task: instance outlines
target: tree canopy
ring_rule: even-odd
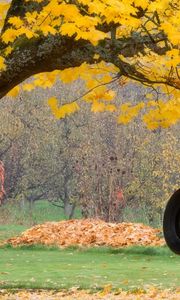
[[[179,72],[180,60],[180,4],[178,0],[50,0],[3,0],[0,5],[0,25],[1,29],[0,40],[0,99],[6,95],[16,96],[21,89],[29,91],[37,87],[50,88],[59,79],[65,83],[81,78],[85,83],[85,93],[77,97],[73,97],[71,103],[66,103],[65,99],[57,99],[53,96],[48,101],[54,115],[58,118],[62,118],[80,109],[80,101],[84,100],[89,103],[93,112],[109,111],[114,113],[118,118],[118,122],[126,124],[142,110],[143,120],[150,129],[154,129],[158,127],[168,127],[180,120],[180,76]],[[113,87],[114,83],[121,85],[127,84],[130,80],[149,87],[149,92],[143,101],[137,100],[135,105],[127,101],[121,105],[114,101],[116,97]],[[25,80],[32,76],[30,80]]]

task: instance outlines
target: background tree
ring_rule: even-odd
[[[77,81],[72,85],[56,84],[51,91],[36,90],[30,94],[26,92],[22,92],[15,102],[9,98],[4,98],[0,105],[0,117],[1,139],[0,148],[1,154],[0,159],[4,162],[6,173],[5,188],[7,197],[6,202],[18,203],[19,209],[23,210],[29,202],[29,213],[33,213],[33,204],[37,201],[46,199],[53,205],[63,208],[67,217],[72,217],[75,209],[81,210],[84,217],[94,217],[115,222],[122,220],[131,220],[143,215],[146,222],[153,224],[161,219],[165,202],[169,196],[179,185],[179,139],[178,135],[179,129],[178,125],[168,129],[150,131],[145,128],[138,118],[134,122],[124,126],[117,124],[116,120],[112,118],[110,112],[88,114],[89,105],[84,103],[81,113],[77,113],[66,119],[58,120],[53,117],[46,102],[46,97],[53,93],[58,97],[60,93],[64,98],[69,99],[75,94],[83,92],[83,82]],[[117,89],[117,101],[122,103],[128,98],[133,102],[134,95],[141,100],[149,90],[141,89],[135,85],[131,86],[126,85]]]

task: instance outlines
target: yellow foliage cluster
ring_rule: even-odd
[[[141,102],[134,106],[129,103],[126,103],[120,106],[120,114],[118,118],[118,122],[122,124],[128,124],[133,118],[137,117],[139,113],[142,109],[146,109],[146,113],[143,114],[142,119],[145,124],[146,124],[147,128],[153,130],[159,128],[157,127],[167,128],[175,124],[179,121],[180,117],[180,98],[176,99],[174,99],[167,101],[158,100],[158,101],[151,100],[146,103]]]
[[[21,88],[25,91],[30,91],[38,87],[45,88],[51,88],[59,78],[63,83],[67,84],[78,79],[84,80],[86,86],[89,92],[81,97],[86,101],[91,104],[91,112],[101,112],[106,111],[115,112],[117,109],[115,105],[107,103],[113,101],[115,97],[116,93],[105,85],[109,83],[114,79],[111,75],[113,72],[117,72],[117,68],[112,65],[108,65],[102,62],[95,66],[91,66],[84,62],[80,67],[73,68],[69,68],[62,71],[56,70],[52,72],[46,73],[41,73],[34,76],[33,80],[29,83],[24,83]],[[78,105],[74,103],[62,106],[58,107],[58,101],[55,97],[51,97],[48,102],[51,109],[56,118],[63,118],[71,113],[75,112],[79,109]],[[21,89],[18,86],[8,93],[8,96],[15,97],[17,96],[17,92]]]
[[[4,70],[6,68],[5,64],[5,60],[1,55],[0,58],[0,70]]]
[[[10,3],[8,3],[8,2],[4,0],[4,1],[2,0],[0,4],[0,31],[2,27],[3,27],[5,18],[6,16],[7,10],[9,9]]]
[[[59,118],[64,118],[69,115],[77,111],[78,109],[79,111],[79,107],[78,104],[74,102],[67,104],[64,105],[60,107],[58,107],[58,100],[54,97],[53,97],[48,100],[48,103],[52,111],[56,118],[61,119]]]
[[[62,0],[52,0],[47,2],[47,3],[40,12],[34,11],[32,13],[27,12],[23,18],[17,17],[11,17],[8,21],[12,26],[5,31],[2,36],[2,40],[6,43],[13,42],[21,35],[25,35],[29,39],[36,37],[40,34],[46,35],[51,34],[57,34],[73,36],[75,33],[75,39],[77,40],[82,38],[88,40],[94,44],[108,36],[107,34],[102,31],[97,29],[97,25],[105,23],[109,24],[113,23],[117,24],[118,34],[123,36],[123,34],[129,28],[134,31],[138,29],[148,21],[145,17],[139,18],[136,17],[139,7],[147,11],[150,20],[148,26],[151,26],[154,21],[153,15],[156,10],[159,14],[161,19],[161,23],[159,26],[168,36],[172,44],[177,45],[179,44],[180,36],[179,27],[180,21],[179,2],[176,0],[158,0],[152,1],[148,0],[144,1],[136,0],[83,0],[79,0],[77,5],[68,3]],[[3,4],[0,4],[1,26],[2,27],[5,16],[10,3],[4,0]],[[34,2],[43,2],[39,0],[34,0]]]
[[[153,36],[159,34],[159,42],[155,45],[163,49],[168,42],[169,49],[166,53],[159,55],[147,46],[143,55],[138,53],[136,56],[126,58],[120,53],[119,59],[137,68],[135,69],[145,75],[157,89],[168,96],[158,100],[154,105],[140,103],[134,106],[129,105],[128,103],[121,106],[118,122],[126,124],[140,112],[146,108],[149,111],[143,115],[143,121],[147,124],[148,128],[153,129],[159,126],[166,127],[176,123],[180,118],[179,104],[180,98],[179,88],[180,82],[179,75],[180,53],[180,5],[178,0],[104,0],[80,0],[73,2],[62,0],[51,0],[46,3],[41,0],[32,0],[38,3],[43,2],[42,9],[38,11],[26,12],[23,17],[17,16],[13,16],[8,19],[8,26],[6,30],[2,32],[0,39],[6,46],[0,54],[0,73],[6,68],[6,58],[13,53],[17,41],[22,37],[29,40],[50,35],[57,35],[73,37],[77,41],[82,39],[90,42],[93,46],[97,46],[102,39],[111,39],[111,32],[102,31],[100,27],[105,24],[116,28],[116,39],[126,38],[130,37],[132,33],[141,35],[142,37],[148,34],[153,41]],[[32,82],[23,84],[22,89],[26,91],[30,91],[37,87],[51,88],[58,78],[65,83],[71,82],[80,78],[85,81],[86,87],[90,92],[82,97],[85,101],[91,103],[91,110],[94,112],[108,111],[113,112],[117,111],[117,107],[113,104],[105,103],[111,101],[115,98],[115,93],[108,89],[108,85],[119,72],[118,68],[102,61],[91,66],[85,63],[79,67],[67,69],[63,71],[56,70],[50,73],[46,73],[35,75]],[[68,104],[58,108],[57,103],[52,104],[52,98],[49,105],[57,118],[65,117],[79,108],[77,104]],[[11,2],[3,0],[0,5],[0,30],[3,26],[6,14]],[[177,88],[170,89],[162,83],[167,81],[168,77],[172,81]],[[21,88],[16,87],[7,95],[12,96],[16,96]],[[95,54],[94,58],[98,60],[100,54]],[[139,8],[141,8],[142,15],[138,16]],[[136,80],[136,77],[132,75],[132,80]],[[26,0],[27,5],[32,1]],[[156,102],[157,99],[150,99]],[[167,36],[166,40],[162,37]]]
[[[162,101],[162,100],[157,102],[154,109],[152,109],[147,113],[143,116],[143,121],[148,125],[146,126],[150,129],[155,129],[159,127],[166,128],[167,128],[172,125],[177,123],[177,122],[180,118],[180,98],[175,100],[170,100],[166,102]]]
[[[144,108],[144,103],[140,102],[142,103],[138,103],[137,105],[133,106],[129,103],[122,104],[120,108],[121,109],[121,113],[119,117],[118,118],[118,122],[124,124],[125,124],[129,123],[132,119],[136,117],[141,109]]]

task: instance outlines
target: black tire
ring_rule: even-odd
[[[165,209],[163,221],[163,227],[164,237],[169,248],[175,253],[180,255],[180,189],[174,193],[168,202]]]

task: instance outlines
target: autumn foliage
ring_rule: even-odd
[[[68,83],[78,79],[84,80],[86,92],[68,103],[63,99],[52,96],[48,101],[53,114],[58,118],[63,118],[80,110],[82,100],[89,104],[92,112],[108,111],[116,116],[119,123],[126,124],[140,113],[142,113],[142,119],[149,129],[165,128],[178,122],[180,118],[180,78],[179,69],[180,57],[179,52],[180,30],[180,5],[178,0],[96,0],[81,0],[75,1],[53,0],[34,0],[4,1],[0,4],[1,17],[0,22],[1,29],[0,42],[0,96],[17,96],[20,90],[30,91],[38,87],[49,88],[58,80]],[[124,104],[119,105],[114,91],[111,84],[123,85],[131,82],[146,85],[150,89],[143,101],[136,99],[137,104],[133,105],[126,99]],[[24,82],[32,76],[31,80]]]

